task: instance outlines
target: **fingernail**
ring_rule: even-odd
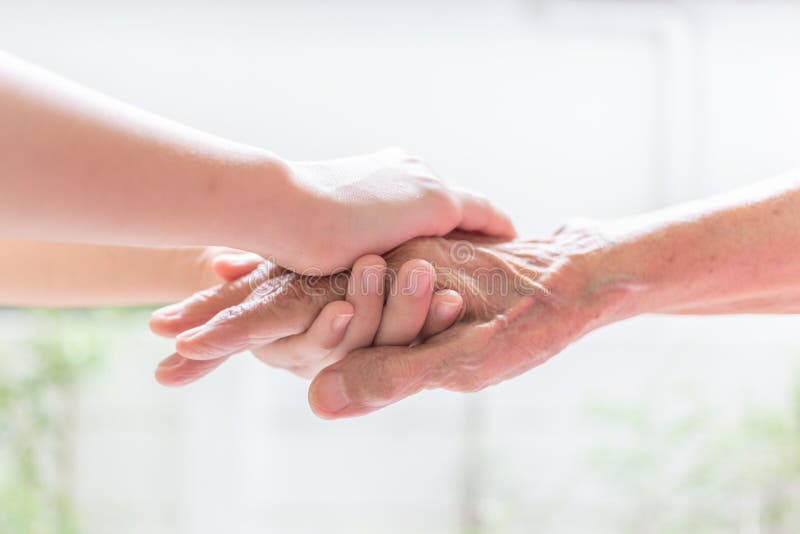
[[[344,330],[347,326],[351,320],[354,314],[342,314],[335,317],[332,322],[332,329],[337,332]]]
[[[430,285],[431,277],[429,272],[426,268],[425,270],[420,269],[410,272],[406,281],[406,294],[412,294],[418,296],[422,296],[430,291]]]
[[[367,294],[379,294],[381,289],[383,280],[383,274],[382,269],[371,267],[367,267],[362,272],[363,286]]]
[[[163,307],[153,312],[153,316],[156,316],[160,318],[175,318],[183,314],[184,306],[181,302],[167,306]]]
[[[343,378],[341,372],[334,371],[323,375],[317,380],[313,395],[314,403],[317,407],[328,413],[335,413],[341,411],[349,405],[349,400],[346,394]]]
[[[173,354],[162,361],[158,364],[158,368],[163,370],[166,369],[174,369],[180,367],[187,360],[178,354]]]
[[[438,317],[444,319],[448,319],[452,317],[456,312],[460,306],[460,303],[456,302],[448,301],[444,300],[437,303],[435,307],[435,312]]]

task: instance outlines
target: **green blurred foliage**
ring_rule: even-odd
[[[86,375],[97,366],[104,352],[106,336],[104,329],[105,319],[115,311],[92,310],[88,311],[35,311],[19,317],[34,325],[33,332],[21,339],[0,341],[0,497],[0,533],[58,534],[78,533],[78,525],[71,500],[69,467],[72,459],[69,447],[72,430],[70,425],[75,407],[75,389]]]
[[[730,412],[708,401],[700,383],[681,385],[663,376],[638,399],[591,399],[581,420],[586,422],[577,439],[586,445],[558,453],[584,459],[560,485],[548,479],[535,488],[535,499],[525,489],[538,475],[514,462],[504,467],[502,451],[485,447],[480,405],[473,406],[472,419],[465,436],[463,532],[560,532],[566,515],[579,513],[597,525],[591,533],[692,533],[753,532],[781,534],[800,531],[800,373],[784,404],[765,408],[739,397],[730,399]],[[15,340],[0,340],[0,534],[77,534],[82,531],[74,504],[73,476],[75,417],[78,387],[95,371],[116,340],[124,339],[137,310],[96,310],[88,311],[38,311],[19,316],[35,328]],[[590,506],[570,500],[578,486],[597,498]],[[483,470],[492,470],[495,476],[486,477]],[[484,485],[491,477],[493,488]]]
[[[700,389],[692,387],[677,388],[672,385],[635,404],[609,401],[592,403],[588,416],[602,438],[593,446],[586,472],[603,489],[604,500],[616,533],[703,533],[754,532],[779,534],[800,532],[800,378],[798,374],[786,403],[781,407],[757,407],[738,398],[731,399],[732,413],[727,413],[706,402]]]

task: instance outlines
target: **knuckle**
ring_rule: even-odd
[[[231,306],[220,311],[211,319],[210,323],[216,326],[221,326],[229,323],[241,321],[244,316],[249,315],[253,303],[245,302]]]
[[[270,301],[274,306],[283,308],[296,305],[305,306],[317,299],[322,299],[328,295],[330,291],[329,282],[329,277],[313,276],[302,276],[295,273],[286,273],[278,278],[271,294]]]
[[[461,377],[457,384],[456,389],[457,391],[465,393],[474,393],[483,390],[486,386],[485,380],[477,374],[469,374]]]
[[[417,172],[415,178],[419,186],[423,188],[425,194],[429,197],[435,200],[450,196],[450,193],[441,180],[426,167]]]
[[[200,291],[183,301],[185,310],[190,311],[199,307],[207,307],[213,305],[219,298],[224,298],[223,294],[225,290],[222,288],[225,286],[217,286]]]
[[[220,324],[212,324],[204,334],[184,340],[179,338],[176,342],[176,349],[178,353],[185,356],[194,355],[206,358],[216,358],[237,353],[246,349],[249,339],[245,332],[238,329],[230,329]]]

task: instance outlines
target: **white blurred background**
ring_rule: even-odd
[[[100,340],[101,363],[54,402],[59,437],[45,483],[61,487],[72,533],[377,533],[800,532],[800,419],[792,402],[800,346],[794,317],[642,317],[593,333],[539,369],[474,396],[430,391],[362,419],[332,422],[317,420],[306,407],[305,382],[241,356],[205,381],[181,390],[162,390],[151,377],[152,368],[172,345],[148,333],[145,312],[88,314],[63,318],[6,309],[0,313],[0,362],[40,351],[42,336],[56,344],[83,329]],[[422,156],[446,179],[485,192],[513,216],[523,237],[548,233],[570,217],[620,217],[721,191],[797,166],[800,153],[800,4],[774,1],[563,1],[505,0],[370,2],[116,2],[0,1],[0,48],[116,97],[187,124],[298,159],[336,158],[396,144]],[[62,520],[52,523],[28,502],[31,532],[67,532]],[[0,494],[0,515],[21,506],[14,486]]]

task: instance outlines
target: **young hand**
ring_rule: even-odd
[[[324,275],[351,266],[357,257],[370,253],[380,254],[415,236],[443,235],[457,227],[493,235],[513,235],[512,223],[481,197],[445,186],[422,161],[396,149],[356,157],[318,162],[287,161],[265,149],[233,142],[181,125],[114,100],[0,52],[0,154],[3,189],[0,198],[0,228],[5,238],[144,247],[161,247],[218,245],[267,254],[284,267],[299,272],[313,269]]]
[[[510,219],[491,204],[485,197],[449,186],[442,182],[424,162],[400,149],[387,149],[374,153],[355,157],[315,162],[288,162],[288,167],[293,181],[307,198],[298,204],[302,220],[288,230],[293,236],[291,252],[275,257],[277,263],[297,272],[313,269],[320,274],[326,274],[347,268],[360,256],[368,253],[381,254],[415,237],[444,235],[457,228],[491,236],[512,238],[516,233]]]

